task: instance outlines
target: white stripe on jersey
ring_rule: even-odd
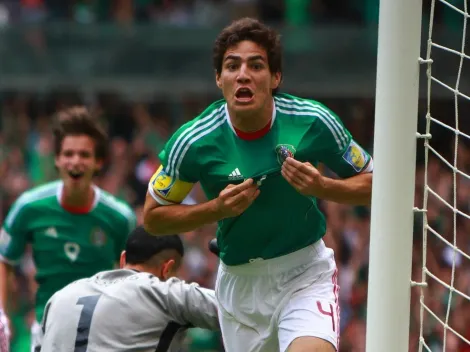
[[[325,125],[329,128],[333,135],[341,151],[345,148],[349,140],[348,136],[345,132],[343,127],[331,113],[326,109],[322,106],[318,104],[318,105],[308,101],[291,100],[279,97],[274,97],[279,106],[291,109],[297,109],[302,112],[304,111],[315,112]],[[300,114],[292,113],[295,115],[302,115]],[[314,115],[312,114],[305,114],[308,115]]]
[[[53,196],[57,193],[58,188],[62,183],[62,181],[55,181],[55,182],[34,188],[23,193],[16,201],[7,216],[5,220],[5,224],[9,227],[11,227],[16,217],[23,207],[32,202],[36,201]]]
[[[103,192],[100,192],[99,204],[100,203],[114,210],[126,218],[128,225],[128,233],[134,229],[136,222],[136,217],[132,209],[126,204],[119,201],[111,195]]]
[[[217,128],[222,125],[226,122],[224,115],[224,113],[220,113],[217,118],[217,122],[211,127],[210,128],[203,131],[199,134],[193,133],[194,137],[190,140],[182,152],[179,159],[176,170],[176,176],[178,177],[179,173],[179,169],[186,153],[194,142],[206,135],[210,133]]]
[[[203,130],[211,125],[217,121],[220,116],[220,112],[223,110],[224,106],[222,106],[207,116],[197,121],[191,126],[189,127],[178,136],[171,149],[168,159],[167,168],[166,172],[172,177],[175,173],[175,165],[180,158],[178,154],[181,150],[186,142],[194,135],[197,135],[199,131]],[[181,165],[181,162],[177,163]],[[178,172],[176,169],[176,175]]]

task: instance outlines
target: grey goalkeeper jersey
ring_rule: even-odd
[[[44,335],[41,352],[117,352],[121,351],[150,352],[179,351],[187,329],[193,326],[219,331],[216,302],[214,291],[173,278],[164,282],[150,274],[126,269],[101,272],[90,278],[75,281],[53,295],[46,306],[42,324]]]

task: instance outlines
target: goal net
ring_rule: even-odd
[[[423,38],[424,50],[421,61],[427,73],[422,77],[427,81],[423,89],[427,97],[421,101],[418,129],[418,159],[415,200],[416,221],[414,235],[411,304],[411,350],[459,352],[470,351],[470,85],[470,56],[465,53],[469,43],[467,0],[434,0],[423,3],[423,25],[428,30]]]

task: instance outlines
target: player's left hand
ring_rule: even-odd
[[[308,162],[301,162],[290,157],[287,157],[283,164],[281,171],[282,176],[300,193],[306,196],[320,197],[325,188],[325,183],[324,178],[318,170],[313,165]]]

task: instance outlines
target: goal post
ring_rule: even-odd
[[[405,352],[409,349],[410,301],[412,252],[414,191],[415,180],[417,121],[418,110],[422,5],[422,0],[380,0],[374,139],[374,171],[372,197],[368,298],[367,309],[366,352]]]

